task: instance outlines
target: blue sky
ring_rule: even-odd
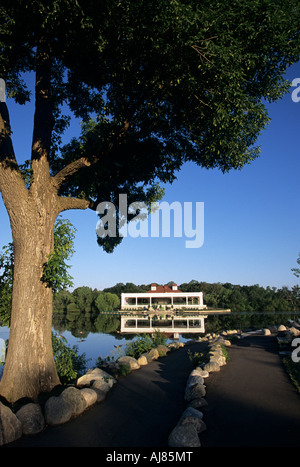
[[[97,214],[91,211],[68,211],[61,216],[70,220],[76,228],[75,253],[70,262],[71,266],[70,273],[74,279],[74,287],[85,285],[100,290],[114,285],[119,282],[140,284],[153,282],[164,283],[172,280],[178,284],[192,280],[250,285],[255,284],[280,288],[284,286],[291,287],[299,282],[290,269],[297,266],[297,258],[300,251],[300,223],[299,212],[300,186],[299,181],[300,167],[299,146],[300,124],[300,103],[293,102],[291,94],[294,89],[281,100],[268,106],[271,122],[261,135],[258,142],[261,147],[261,157],[240,170],[224,174],[217,170],[206,170],[191,164],[186,164],[179,173],[176,181],[171,185],[166,186],[164,201],[171,202],[204,202],[204,242],[202,248],[185,248],[186,238],[162,238],[125,238],[112,254],[105,253],[96,243]],[[32,104],[18,106],[8,98],[7,103],[10,113],[15,151],[19,162],[30,158],[33,110]],[[9,220],[1,198],[0,203],[0,246],[7,244],[11,239]],[[288,70],[287,77],[291,82],[296,78],[300,78],[300,62]],[[79,126],[76,120],[66,134],[65,141],[78,134]]]

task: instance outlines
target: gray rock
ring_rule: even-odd
[[[184,399],[188,402],[190,402],[194,399],[198,399],[203,397],[207,394],[206,393],[205,385],[201,384],[197,384],[197,385],[191,387],[189,386],[186,387]]]
[[[201,398],[194,399],[189,403],[189,407],[192,407],[196,409],[199,409],[208,405],[208,404],[205,398],[201,397]]]
[[[215,363],[220,366],[224,366],[226,363],[226,359],[223,353],[215,353],[211,355],[210,354],[209,363]]]
[[[112,376],[103,370],[98,368],[88,370],[88,372],[77,380],[77,386],[81,387],[82,386],[87,386],[91,385],[94,381],[103,381],[108,382],[111,386],[111,387],[116,383],[116,379]]]
[[[211,362],[206,363],[204,366],[204,370],[210,373],[211,372],[216,372],[220,371],[220,366],[215,362],[209,361]]]
[[[230,347],[231,345],[231,341],[229,340],[224,340],[224,344],[226,347]]]
[[[207,378],[209,375],[209,373],[200,367],[196,367],[191,373],[191,375],[197,375],[202,377],[203,378]]]
[[[51,425],[57,425],[65,423],[71,419],[72,413],[72,408],[70,404],[63,398],[59,396],[59,397],[52,396],[48,399],[46,403],[44,412],[46,424]]]
[[[193,424],[186,424],[184,425],[178,425],[174,428],[169,436],[168,441],[168,447],[201,447],[200,441],[197,430]]]
[[[197,385],[195,384],[204,384],[204,379],[200,376],[194,375],[190,375],[187,381],[187,386],[191,386],[190,387]]]
[[[146,359],[147,363],[147,364],[152,362],[153,359],[152,358],[149,354],[150,353],[144,353],[138,358],[141,358]]]
[[[183,413],[179,421],[179,424],[182,425],[190,424],[194,425],[198,433],[202,432],[202,431],[206,430],[206,426],[203,420],[203,413],[196,409],[191,407],[188,407]]]
[[[97,396],[97,403],[99,403],[103,401],[106,397],[107,393],[102,390],[95,387],[93,389],[95,392]]]
[[[201,367],[196,367],[190,374],[190,376],[202,376],[200,377],[204,378],[208,376],[208,373],[204,371]]]
[[[164,345],[158,345],[157,347],[157,351],[158,351],[160,356],[166,356],[169,351],[168,347]]]
[[[99,380],[95,381],[94,381],[91,387],[94,389],[97,389],[102,391],[106,394],[110,391],[111,387],[110,386],[107,382],[103,381],[97,381]]]
[[[45,428],[45,421],[40,405],[35,403],[30,403],[25,405],[18,410],[16,414],[17,417],[20,421],[22,425],[22,431],[24,435],[29,435],[38,433]]]
[[[77,416],[79,415],[86,409],[87,405],[85,399],[80,390],[74,387],[68,387],[63,391],[59,397],[66,401],[71,407],[72,409],[72,416]]]
[[[97,394],[95,390],[91,388],[84,388],[80,390],[81,392],[81,393],[85,399],[87,406],[88,408],[97,402]]]
[[[167,345],[170,351],[171,350],[176,350],[185,346],[185,344],[181,342],[173,342]]]
[[[135,370],[140,368],[140,366],[136,359],[132,357],[128,356],[122,356],[116,361],[120,364],[122,364],[129,365],[129,366],[131,370]]]
[[[289,331],[292,335],[292,336],[296,337],[300,336],[300,330],[295,327],[291,327],[290,329],[289,327]]]
[[[22,425],[20,421],[16,416],[10,409],[10,408],[6,406],[0,402],[0,446],[14,441],[22,436]]]
[[[137,361],[140,366],[144,366],[148,364],[148,361],[145,355],[144,354],[140,356],[137,360]]]
[[[151,349],[148,353],[147,351],[146,357],[148,361],[149,362],[155,360],[157,360],[159,357],[159,353],[157,349],[155,348],[156,349]]]

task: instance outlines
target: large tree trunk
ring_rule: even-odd
[[[57,176],[52,178],[49,173],[49,167],[46,157],[40,154],[32,162],[33,179],[29,190],[25,186],[15,158],[11,140],[8,112],[5,104],[0,102],[0,190],[9,216],[12,232],[14,248],[14,275],[10,333],[8,350],[3,374],[0,384],[0,394],[12,403],[22,397],[36,398],[40,392],[49,391],[59,382],[54,360],[51,338],[52,316],[52,290],[42,280],[44,267],[54,246],[53,233],[55,221],[60,212],[70,209],[87,209],[90,203],[86,200],[58,197],[57,192],[60,184],[74,168],[67,169]],[[37,143],[41,138],[36,136],[33,147],[37,151],[42,147]],[[79,163],[83,166],[87,163],[83,160]]]
[[[36,101],[31,161],[32,179],[29,188],[25,184],[14,154],[8,110],[5,102],[0,102],[0,191],[9,216],[12,232],[15,258],[10,332],[8,349],[3,376],[0,382],[0,394],[12,403],[22,397],[36,398],[40,392],[51,390],[59,381],[53,356],[51,331],[52,323],[52,290],[42,280],[44,267],[54,246],[53,233],[55,221],[60,212],[70,209],[88,209],[89,201],[58,196],[58,191],[64,180],[82,167],[90,165],[90,162],[82,158],[66,167],[54,177],[50,177],[49,158],[53,125],[53,100],[51,96],[51,55],[46,40],[37,49],[36,92]]]
[[[13,228],[13,234],[15,261],[10,334],[8,351],[3,376],[0,383],[0,393],[9,401],[15,401],[22,397],[36,398],[40,392],[49,391],[59,383],[53,356],[52,345],[52,290],[42,282],[43,267],[53,246],[53,231],[55,216],[51,211],[42,217],[28,209],[25,219],[17,219]]]
[[[35,399],[41,391],[50,391],[59,381],[53,356],[51,328],[52,324],[52,291],[42,280],[44,266],[54,246],[53,233],[55,220],[60,211],[59,198],[49,172],[49,154],[53,124],[50,76],[51,60],[47,45],[43,44],[37,51],[36,100],[32,146],[32,177],[30,188],[26,187],[16,160],[12,143],[8,110],[5,102],[0,102],[0,190],[10,219],[14,248],[14,276],[9,344],[4,371],[0,384],[0,393],[10,402],[26,396]]]

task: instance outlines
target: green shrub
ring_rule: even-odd
[[[58,375],[60,380],[62,384],[68,384],[74,381],[77,377],[81,375],[86,371],[87,363],[86,354],[78,355],[78,347],[74,346],[70,348],[65,338],[52,334],[52,342],[54,357],[55,362]]]
[[[128,343],[126,347],[125,354],[134,358],[139,358],[142,354],[147,352],[151,350],[155,346],[150,336],[146,335],[137,338]]]
[[[167,338],[165,334],[159,331],[155,331],[154,336],[153,334],[152,339],[154,346],[162,345],[166,345],[167,341]]]
[[[122,364],[119,364],[118,374],[121,376],[127,376],[131,371],[130,365],[124,363],[120,363]]]
[[[196,352],[192,353],[189,349],[188,351],[188,355],[189,359],[191,362],[194,368],[201,365],[204,361],[204,354],[202,353]]]

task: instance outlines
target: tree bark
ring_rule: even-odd
[[[62,198],[58,196],[50,178],[47,183],[43,183],[29,192],[26,188],[22,198],[15,185],[8,183],[6,189],[2,189],[3,198],[10,201],[6,203],[11,225],[14,248],[14,273],[9,343],[3,375],[0,384],[0,394],[5,397],[7,401],[14,402],[23,397],[28,397],[36,400],[40,392],[48,392],[60,383],[57,373],[53,356],[52,341],[52,289],[45,284],[42,280],[45,265],[54,247],[53,231],[56,217],[63,209],[86,209],[89,203],[83,200],[75,200],[71,198]],[[11,202],[14,198],[18,202]]]
[[[14,273],[9,343],[3,375],[0,382],[0,393],[10,403],[27,396],[35,400],[41,392],[51,391],[59,382],[53,355],[52,342],[52,289],[42,281],[44,266],[53,250],[54,246],[53,234],[55,221],[60,212],[70,209],[86,209],[89,205],[88,201],[71,198],[58,197],[57,193],[58,189],[56,181],[50,176],[46,150],[42,143],[46,140],[35,130],[33,141],[32,182],[30,188],[26,188],[17,164],[10,135],[9,115],[5,103],[0,103],[0,191],[10,219],[14,249]]]
[[[13,402],[22,397],[29,397],[35,400],[40,392],[49,391],[59,382],[52,351],[52,290],[41,280],[43,273],[43,267],[53,246],[53,230],[56,215],[50,211],[42,220],[37,210],[32,207],[27,209],[24,218],[19,219],[12,225],[14,249],[14,277],[12,303],[9,344],[3,375],[0,384],[0,392],[8,401]]]
[[[42,280],[45,265],[54,247],[54,239],[53,234],[55,221],[58,215],[62,210],[75,208],[84,209],[88,208],[88,202],[79,199],[77,204],[73,198],[64,198],[58,197],[50,179],[48,184],[43,184],[37,189],[24,193],[22,198],[15,185],[7,184],[6,189],[2,189],[3,198],[9,200],[7,209],[11,224],[14,248],[14,273],[9,343],[3,375],[0,384],[0,394],[10,402],[14,402],[23,397],[28,397],[36,400],[40,392],[48,392],[60,383],[57,373],[53,355],[52,342],[52,289],[45,284]],[[11,203],[13,199],[19,201]]]

